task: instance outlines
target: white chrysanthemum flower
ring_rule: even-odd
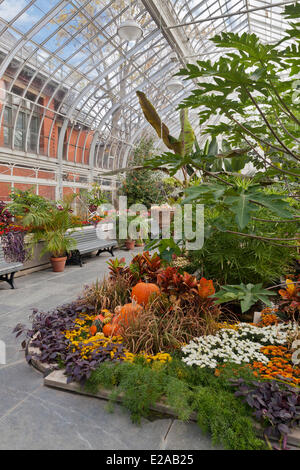
[[[260,352],[261,347],[266,344],[271,344],[278,345],[283,344],[287,341],[287,337],[295,330],[296,326],[291,323],[287,324],[271,325],[264,327],[259,327],[245,323],[238,323],[238,330],[232,330],[226,329],[220,330],[215,336],[211,335],[204,337],[195,338],[187,345],[182,348],[184,355],[183,361],[190,365],[194,364],[203,367],[215,368],[218,363],[230,362],[234,362],[238,364],[256,361],[266,363],[270,360]]]

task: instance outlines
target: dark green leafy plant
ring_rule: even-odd
[[[231,211],[235,216],[235,221],[239,229],[242,230],[249,225],[252,216],[256,215],[258,211],[258,206],[266,208],[273,214],[283,218],[293,217],[293,215],[290,209],[290,204],[282,198],[282,195],[274,193],[268,193],[262,189],[261,185],[257,184],[252,184],[251,181],[246,181],[241,178],[237,180],[229,186],[225,186],[220,184],[211,184],[211,183],[195,185],[186,190],[187,197],[183,200],[183,204],[196,200],[200,203],[208,205],[220,205],[226,210]],[[218,229],[222,230],[222,225],[220,224]]]
[[[10,196],[11,202],[9,202],[7,206],[12,214],[19,217],[24,217],[29,211],[38,213],[40,211],[47,211],[51,206],[51,201],[39,195],[35,194],[34,189],[29,189],[24,191],[15,188],[11,191]]]
[[[154,143],[152,139],[142,139],[134,150],[133,157],[125,177],[121,180],[121,185],[119,189],[119,195],[127,196],[127,203],[129,208],[133,204],[142,204],[149,208],[153,205],[164,203],[172,190],[171,186],[164,182],[164,174],[159,172],[154,172],[150,169],[143,169],[143,165],[147,165],[148,159],[152,157]],[[139,171],[134,171],[135,167],[140,167]]]
[[[108,200],[104,192],[101,187],[98,183],[93,183],[93,184],[90,190],[86,190],[82,191],[81,196],[82,194],[82,198],[88,206],[91,212],[94,212],[97,208],[99,206],[108,202]]]
[[[293,272],[297,254],[297,250],[288,246],[281,246],[280,242],[264,240],[254,237],[248,237],[236,236],[223,230],[218,230],[219,226],[230,227],[230,231],[239,231],[233,216],[229,211],[224,211],[221,207],[211,209],[205,206],[205,238],[202,250],[190,251],[188,257],[191,264],[184,269],[190,273],[197,272],[199,276],[203,276],[208,279],[212,279],[220,285],[228,284],[253,283],[251,284],[262,283],[266,286],[276,283],[283,275]],[[261,209],[257,215],[261,220],[252,220],[250,228],[253,235],[254,229],[257,235],[264,237],[273,236],[280,238],[288,237],[292,238],[296,236],[297,228],[296,224],[287,222],[279,222],[276,216],[271,217],[275,222],[266,224],[262,221],[268,218],[267,209]]]
[[[76,248],[77,241],[71,237],[71,232],[66,232],[73,226],[71,206],[71,200],[65,199],[62,204],[52,204],[46,209],[48,210],[32,208],[27,212],[22,221],[23,225],[26,227],[30,227],[33,233],[31,242],[33,246],[40,240],[44,241],[45,245],[41,252],[41,256],[49,251],[53,257],[61,257],[71,250]]]
[[[241,303],[241,309],[242,313],[248,311],[252,305],[253,305],[258,301],[262,302],[269,306],[273,305],[267,297],[275,295],[268,290],[262,288],[262,284],[258,284],[254,285],[250,283],[246,285],[242,283],[239,285],[226,285],[221,287],[220,291],[216,292],[212,297],[215,299],[217,304],[220,304],[228,302],[237,301]]]
[[[73,227],[73,219],[71,205],[76,196],[72,195],[64,198],[61,203],[48,200],[29,191],[22,192],[17,190],[11,194],[12,201],[9,205],[9,210],[16,216],[21,217],[21,224],[31,232],[31,238],[30,243],[32,253],[36,243],[42,240],[45,244],[41,252],[41,256],[49,251],[53,257],[58,257],[65,256],[66,253],[76,247],[76,241],[70,236],[72,232],[66,232]]]
[[[298,166],[300,159],[299,148],[300,126],[299,110],[297,104],[297,74],[299,70],[299,42],[298,23],[291,21],[290,27],[283,38],[277,44],[263,44],[255,34],[224,33],[211,39],[217,47],[234,49],[234,52],[223,55],[214,63],[210,61],[199,61],[195,64],[190,64],[178,74],[184,76],[189,80],[198,80],[198,87],[180,104],[180,109],[190,108],[199,109],[200,123],[207,126],[210,139],[201,150],[195,141],[195,151],[183,155],[177,151],[175,155],[169,152],[153,158],[147,165],[155,169],[162,169],[174,175],[180,168],[190,168],[192,176],[198,171],[202,177],[197,180],[194,175],[188,182],[185,202],[200,202],[224,212],[229,211],[234,215],[237,229],[233,230],[222,218],[215,222],[215,229],[229,233],[237,237],[247,237],[292,248],[296,246],[297,236],[277,237],[272,230],[276,215],[279,224],[286,221],[296,225],[299,221],[291,207],[291,198],[298,199],[297,180],[300,174]],[[251,162],[256,170],[255,175],[241,174],[241,170],[246,162]],[[290,20],[296,19],[299,3],[285,11]],[[214,126],[209,125],[209,121],[213,115],[220,116],[221,122]],[[254,221],[265,223],[264,233],[260,234]],[[259,213],[263,207],[267,211],[265,219],[259,219]],[[217,141],[221,136],[223,140],[220,147]]]

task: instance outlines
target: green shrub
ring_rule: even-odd
[[[174,189],[170,182],[170,181],[165,182],[165,175],[161,172],[154,172],[153,170],[145,169],[146,170],[132,171],[128,171],[125,178],[122,181],[119,191],[119,195],[127,196],[127,203],[129,208],[133,204],[144,204],[148,209],[152,205],[161,204],[167,200],[168,194],[172,193]],[[154,141],[151,139],[143,139],[135,149],[132,161],[129,165],[134,166],[140,166],[147,164],[147,160],[152,154],[154,147]]]
[[[215,212],[205,210],[205,222],[206,234],[203,249],[189,252],[190,265],[185,269],[190,273],[198,271],[200,275],[208,279],[212,279],[220,285],[247,283],[269,285],[292,270],[297,256],[296,249],[289,247],[280,246],[280,242],[277,244],[257,239],[237,236],[222,231],[214,230],[210,231],[210,227],[221,215]],[[285,237],[287,232],[291,238],[297,231],[297,223],[268,223],[268,234],[273,233],[276,238]],[[253,232],[257,233],[263,237],[266,233],[266,225],[255,220]],[[223,219],[228,218],[226,226],[238,231],[233,219],[223,214]],[[265,214],[263,209],[259,217],[263,218]]]

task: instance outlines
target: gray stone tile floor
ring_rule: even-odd
[[[69,449],[138,450],[144,449],[157,450],[209,450],[213,449],[210,438],[202,434],[196,423],[184,423],[170,418],[151,420],[144,419],[140,425],[133,424],[127,411],[116,405],[114,413],[107,412],[107,403],[103,400],[74,394],[44,387],[41,374],[26,364],[22,350],[11,331],[18,322],[30,325],[29,316],[33,307],[46,311],[76,298],[86,284],[90,284],[97,278],[101,279],[107,272],[106,262],[111,256],[105,253],[98,257],[88,258],[82,269],[78,266],[67,266],[64,273],[54,273],[49,269],[16,278],[16,289],[12,291],[6,283],[0,281],[0,339],[6,343],[6,365],[0,365],[0,450],[7,449]],[[116,252],[117,257],[125,256],[128,262],[138,250],[130,252]]]

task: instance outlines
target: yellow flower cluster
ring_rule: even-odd
[[[91,353],[100,347],[100,346],[106,348],[109,344],[113,343],[117,345],[122,343],[122,339],[120,336],[116,336],[109,338],[105,337],[103,333],[98,333],[94,336],[91,336],[89,323],[88,325],[87,322],[93,322],[95,316],[90,316],[86,315],[84,319],[79,318],[75,320],[75,326],[73,330],[68,330],[64,332],[65,337],[70,341],[70,349],[71,347],[74,354],[78,350],[80,351],[82,359],[91,359]],[[110,354],[112,359],[113,359],[116,350],[112,350]]]
[[[164,363],[169,362],[173,359],[172,358],[169,353],[157,353],[156,355],[152,355],[144,353],[135,354],[128,352],[130,351],[125,350],[125,357],[124,361],[129,362],[133,362],[135,358],[141,357],[145,359],[147,363],[158,362]]]
[[[96,316],[86,315],[82,318],[75,319],[74,329],[68,330],[64,332],[65,338],[69,340],[70,344],[69,347],[74,354],[78,350],[80,351],[82,359],[86,360],[91,359],[92,352],[100,347],[106,347],[112,343],[116,345],[122,344],[122,336],[105,337],[103,333],[99,332],[94,336],[91,336],[90,329],[90,324],[92,324]],[[163,364],[172,360],[171,356],[167,353],[159,353],[155,355],[150,355],[145,353],[135,354],[131,353],[127,350],[124,350],[125,356],[124,361],[129,362],[133,362],[136,357],[142,357],[149,363],[159,362]],[[116,351],[114,348],[110,354],[112,360]]]
[[[238,324],[234,323],[234,324],[224,321],[224,322],[217,323],[218,328],[221,329],[229,329],[236,330],[236,332],[239,328]]]

